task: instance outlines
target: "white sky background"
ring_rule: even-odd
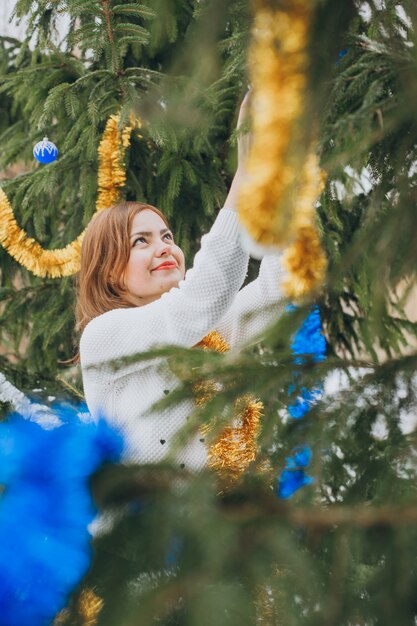
[[[0,36],[10,36],[22,40],[24,37],[27,25],[27,21],[23,18],[21,21],[19,26],[15,19],[10,24],[9,19],[15,6],[16,2],[15,0],[0,0]],[[57,40],[53,42],[56,44],[63,38],[67,31],[69,22],[69,19],[67,15],[63,14],[59,19],[58,24],[58,33]]]
[[[0,35],[5,36],[11,36],[22,40],[25,30],[26,25],[22,22],[19,28],[15,23],[9,24],[9,18],[15,5],[15,0],[1,0],[0,5]]]

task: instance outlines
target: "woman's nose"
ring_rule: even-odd
[[[157,253],[156,251],[157,256],[162,256],[170,253],[171,251],[171,244],[166,242],[160,242],[157,246]]]

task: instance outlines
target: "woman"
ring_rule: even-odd
[[[167,454],[174,436],[184,425],[193,407],[186,401],[166,411],[150,413],[151,406],[176,386],[177,380],[160,359],[135,362],[115,369],[107,362],[166,345],[193,347],[210,331],[216,329],[232,347],[258,333],[276,316],[276,312],[264,308],[281,301],[278,255],[266,256],[262,262],[258,278],[239,292],[247,272],[248,256],[241,246],[236,211],[236,201],[240,186],[245,175],[243,165],[247,150],[247,138],[239,141],[239,159],[238,168],[225,203],[208,234],[202,237],[201,248],[195,258],[193,268],[185,273],[184,254],[176,244],[166,219],[158,209],[149,205],[132,202],[121,203],[98,214],[87,229],[82,248],[77,309],[78,326],[83,331],[80,343],[80,354],[86,402],[93,417],[103,416],[121,428],[126,440],[125,461],[141,463],[160,462]],[[204,438],[196,434],[174,457],[182,469],[196,470],[205,466],[207,454]],[[247,97],[240,108],[238,127],[246,113]]]

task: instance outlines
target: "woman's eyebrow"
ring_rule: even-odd
[[[134,236],[140,235],[141,236],[152,236],[153,232],[149,231],[140,231],[142,232],[137,232],[130,235],[130,238]],[[160,230],[160,235],[162,235],[166,233],[166,232],[170,232],[170,230],[169,228],[165,228],[165,229]]]

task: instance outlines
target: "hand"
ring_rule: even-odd
[[[238,166],[226,199],[224,206],[230,210],[237,211],[237,202],[241,187],[244,184],[247,177],[245,167],[251,143],[251,132],[247,132],[240,135],[237,141],[238,145]],[[243,123],[247,121],[249,113],[251,95],[251,91],[248,91],[243,100],[240,108],[237,125],[237,130],[241,127]]]
[[[244,170],[247,159],[250,150],[252,134],[248,131],[239,135],[237,142],[238,146],[238,169]],[[252,90],[250,89],[246,94],[241,104],[237,124],[237,130],[249,119],[250,106]]]

